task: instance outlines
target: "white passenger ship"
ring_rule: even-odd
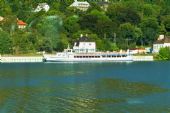
[[[55,55],[44,55],[44,61],[49,62],[110,62],[114,61],[121,62],[131,61],[133,60],[131,55],[130,55],[128,51],[126,52],[96,52],[96,43],[94,42],[89,41],[87,37],[82,35],[78,41],[74,43],[73,49],[70,49],[69,47],[62,52],[55,53],[57,54]]]

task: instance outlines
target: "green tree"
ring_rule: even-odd
[[[65,30],[69,33],[69,35],[73,34],[73,33],[78,31],[80,28],[80,26],[78,22],[79,21],[79,17],[76,15],[66,18],[66,20],[64,22],[64,26]]]
[[[46,16],[48,17],[44,17],[39,23],[37,23],[36,27],[38,31],[43,37],[47,38],[48,42],[49,40],[52,45],[52,48],[55,49],[56,49],[57,45],[57,43],[59,40],[59,36],[62,24],[62,21],[60,17],[56,16]]]
[[[95,32],[96,28],[96,25],[98,18],[96,15],[91,14],[87,14],[81,18],[79,23],[80,23],[82,29],[88,29]]]
[[[37,47],[38,51],[44,51],[50,53],[53,51],[52,45],[50,40],[45,38],[39,43],[38,49]]]
[[[62,51],[67,48],[67,47],[69,44],[68,39],[65,34],[60,34],[60,38],[61,38],[59,42],[58,41],[56,50],[58,51]]]
[[[166,48],[161,48],[159,52],[158,58],[162,60],[170,60],[170,48],[168,47],[164,47]]]
[[[0,15],[2,16],[11,15],[12,13],[11,7],[10,6],[7,1],[3,0],[1,0],[0,3]]]
[[[167,32],[170,32],[170,15],[169,15],[162,17],[162,22],[165,27],[165,28]]]
[[[88,12],[92,12],[90,11],[95,10],[102,11],[101,7],[95,2],[90,2],[90,6],[87,11]]]
[[[15,55],[16,54],[20,54],[33,53],[35,52],[35,49],[33,43],[31,43],[30,39],[29,41],[30,33],[28,32],[22,31],[19,31],[15,32],[15,34],[13,34],[12,42],[14,47],[13,47]]]
[[[3,31],[0,30],[0,54],[7,54],[12,53],[12,41],[9,34],[7,32]]]
[[[142,21],[140,25],[141,28],[143,33],[143,40],[144,44],[151,44],[156,40],[157,34],[159,30],[159,26],[158,22],[156,18],[146,18],[143,20]]]
[[[15,31],[17,27],[17,17],[14,15],[8,15],[4,17],[5,19],[5,20],[2,25],[2,29],[5,31],[6,31],[10,34],[12,35]]]
[[[120,39],[119,43],[125,42],[126,43],[122,45],[127,45],[126,46],[126,49],[130,47],[130,46],[132,43],[135,47],[136,45],[137,44],[134,45],[135,42],[136,44],[136,41],[140,39],[142,37],[142,33],[141,29],[136,27],[133,25],[129,23],[124,23],[126,24],[121,24],[119,28],[119,35]],[[123,47],[124,49],[125,46]],[[122,44],[118,44],[120,45]]]
[[[61,1],[60,4],[59,10],[62,12],[66,12],[66,11],[69,6],[73,1]],[[56,2],[55,0],[54,2]]]
[[[113,34],[114,31],[116,26],[115,23],[114,23],[107,17],[103,18],[101,18],[97,21],[96,28],[96,33],[100,36],[104,38],[108,38],[111,34]]]
[[[141,19],[140,16],[137,11],[131,8],[125,6],[121,4],[112,4],[114,5],[110,5],[107,11],[107,15],[111,18],[111,20],[118,22],[119,24],[129,22],[133,24],[137,24],[139,23]]]
[[[143,15],[147,17],[158,17],[158,16],[160,13],[160,7],[156,5],[150,4],[144,4],[143,9]]]
[[[97,34],[99,34],[97,35],[103,38],[106,38],[114,32],[112,31],[116,29],[114,28],[118,26],[113,22],[111,21],[109,17],[104,14],[106,13],[96,10],[92,10],[91,12],[84,16],[80,19],[80,24],[82,29],[88,29]]]

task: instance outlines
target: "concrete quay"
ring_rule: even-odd
[[[34,62],[43,62],[43,57],[41,56],[0,56],[0,62],[3,63],[28,63],[31,62],[29,63]]]
[[[153,56],[132,56],[134,62],[135,61],[154,61],[154,60]]]

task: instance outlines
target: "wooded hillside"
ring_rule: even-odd
[[[44,51],[48,52],[57,51],[62,51],[68,44],[73,45],[73,42],[79,38],[80,34],[88,34],[89,39],[96,41],[98,50],[111,50],[109,51],[121,49],[134,48],[138,46],[151,46],[153,42],[157,39],[158,35],[161,34],[170,35],[170,0],[109,0],[109,5],[106,12],[100,6],[99,1],[95,0],[89,0],[90,8],[85,12],[69,6],[74,0],[0,0],[0,16],[4,18],[0,22],[0,54],[18,54],[35,53],[39,51]],[[50,6],[50,10],[47,12],[43,11],[37,12],[33,12],[39,3],[46,3]],[[22,29],[19,29],[17,23],[17,19],[21,20],[26,23],[26,28]]]

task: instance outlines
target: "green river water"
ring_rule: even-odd
[[[170,62],[134,62],[130,63],[28,63],[0,64],[0,113],[170,113]]]

